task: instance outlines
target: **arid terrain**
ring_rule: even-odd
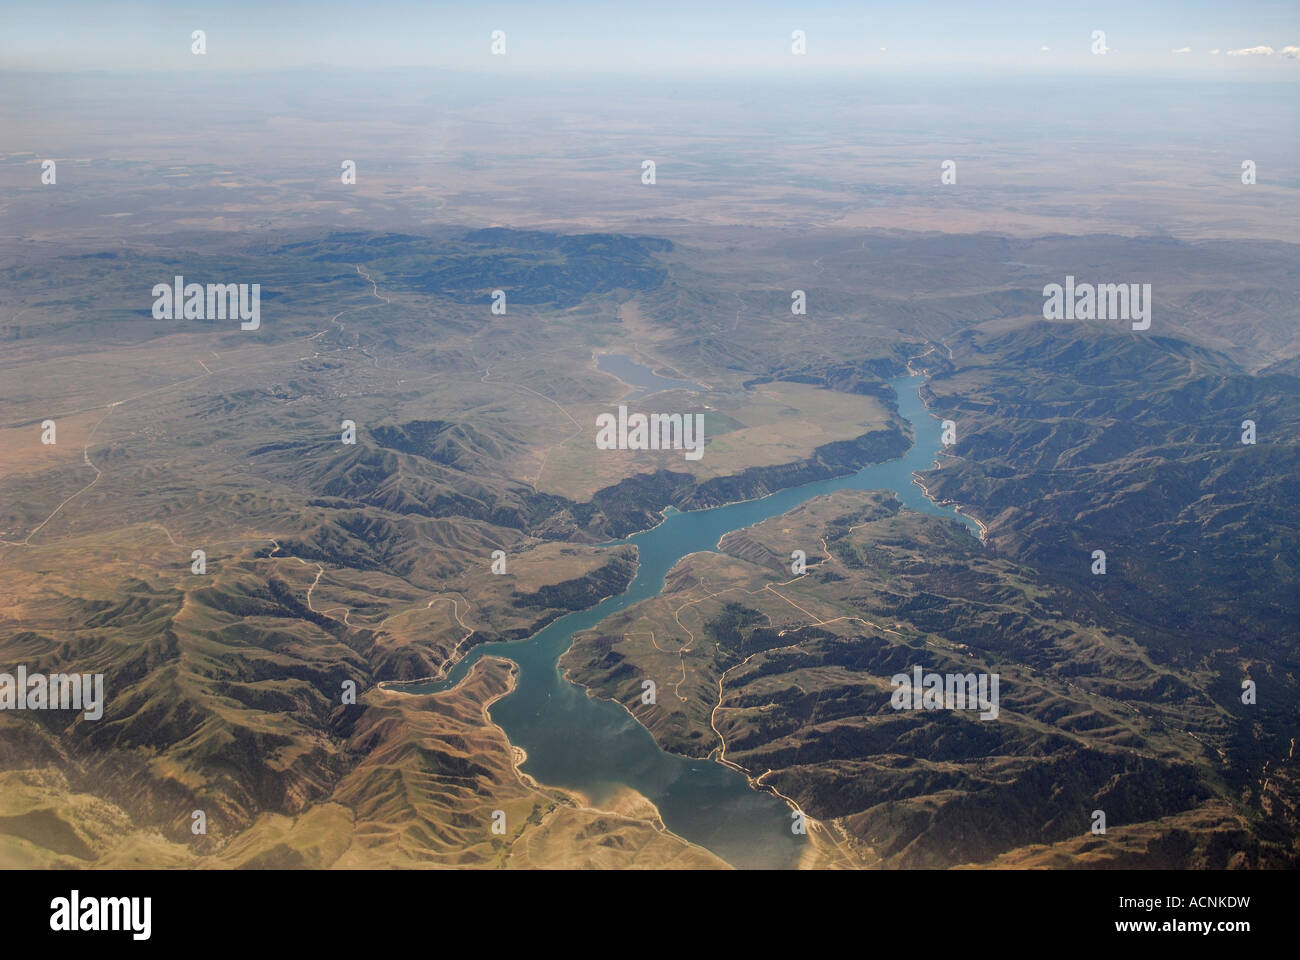
[[[194,75],[163,86],[132,77],[0,76],[0,345],[0,672],[102,674],[103,718],[62,710],[0,710],[0,867],[210,867],[723,868],[736,865],[672,828],[653,800],[618,782],[597,797],[537,778],[490,710],[520,683],[520,668],[496,646],[446,691],[411,693],[410,681],[438,682],[483,643],[525,643],[551,622],[627,590],[644,559],[622,539],[657,526],[665,514],[747,501],[896,459],[952,420],[957,437],[919,479],[931,497],[979,520],[985,537],[903,505],[890,490],[842,490],[814,498],[674,562],[662,589],[578,633],[559,668],[594,699],[619,702],[667,754],[723,763],[812,823],[802,867],[1294,867],[1300,854],[1294,740],[1300,733],[1300,514],[1293,492],[1300,465],[1300,180],[1294,96],[1270,85],[1238,110],[1221,89],[1135,94],[1115,77],[1067,98],[1073,112],[1042,112],[1065,88],[1013,99],[971,89],[940,97],[925,82],[882,89],[701,85],[673,99],[630,83],[602,91],[396,70],[364,83]],[[891,676],[924,669],[1000,675],[1000,716],[891,709]],[[1044,320],[1043,287],[1066,279],[1152,284],[1152,326],[1136,332],[1126,320]],[[597,447],[596,418],[619,407],[703,417],[705,454]],[[259,283],[260,326],[244,331],[237,317],[157,318],[154,286]],[[598,367],[610,354],[688,386],[647,392]],[[902,418],[895,381],[922,372],[930,423]],[[1259,183],[1240,183],[1242,148],[1259,163]],[[212,121],[196,132],[184,118],[197,103]],[[940,162],[956,159],[957,184],[940,184]],[[40,183],[44,159],[57,160],[57,184]]]

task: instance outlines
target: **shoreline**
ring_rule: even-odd
[[[927,485],[922,480],[918,471],[912,471],[912,481],[920,487],[925,497],[937,506],[951,506],[954,511],[972,520],[979,528],[979,539],[981,543],[987,543],[987,525],[972,514],[957,501],[949,499],[939,500],[932,496]],[[907,369],[912,375],[926,377],[927,382],[930,376],[924,370],[913,372],[911,361],[926,356],[935,351],[933,344],[930,349],[923,354],[908,358]],[[917,393],[927,413],[931,412],[931,405],[919,386]],[[937,458],[933,461],[935,470],[942,469],[941,462]]]
[[[482,645],[470,648],[458,661],[445,663],[436,676],[423,679],[381,682],[375,686],[386,694],[438,695],[452,691],[468,678],[479,663],[488,658],[509,664],[510,681],[506,689],[483,705],[484,720],[498,730],[511,750],[512,765],[520,782],[540,792],[547,791],[569,798],[571,803],[580,808],[650,823],[690,847],[703,850],[725,863],[718,854],[669,830],[664,822],[656,804],[626,784],[609,781],[609,800],[629,791],[637,805],[643,803],[654,813],[652,818],[630,817],[606,803],[599,806],[594,802],[595,795],[576,788],[546,786],[521,769],[528,761],[527,750],[511,741],[507,732],[491,719],[489,712],[490,705],[516,691],[520,667],[509,650],[516,643],[530,642],[565,616],[592,611],[608,600],[626,595],[635,585],[643,566],[637,541],[642,535],[658,529],[675,514],[700,513],[746,503],[757,503],[777,495],[815,484],[850,477],[885,460],[868,464],[839,476],[814,480],[768,492],[761,496],[720,504],[695,511],[684,511],[669,503],[658,510],[659,521],[626,537],[590,545],[598,549],[630,545],[635,551],[632,576],[621,591],[603,597],[593,605],[564,613],[529,636],[516,641],[496,641],[503,649],[475,654],[476,649],[483,650]],[[800,809],[794,801],[764,781],[768,773],[757,775],[725,758],[725,742],[720,750],[716,747],[704,758],[694,758],[668,749],[650,732],[651,739],[659,751],[680,760],[702,759],[728,768],[744,777],[749,789],[775,798],[792,810]],[[629,705],[618,699],[601,695],[592,687],[575,679],[570,665],[564,662],[579,633],[597,629],[603,618],[591,626],[570,632],[568,647],[555,658],[555,667],[561,681],[580,688],[588,700],[616,702],[637,726],[649,733],[649,727],[639,719]],[[914,470],[909,478],[920,487],[924,496],[937,507],[946,507],[975,524],[981,544],[986,541],[987,527],[981,520],[963,511],[960,504],[935,499]],[[917,386],[918,399],[929,416],[930,406],[921,390],[928,375],[916,371],[909,361],[906,378],[924,378]],[[720,552],[722,541],[730,534],[762,522],[756,522],[724,531],[714,544],[713,552]],[[440,689],[417,694],[408,688],[424,684],[448,684]],[[918,424],[909,424],[912,436],[908,451],[917,445]],[[597,777],[590,782],[602,796],[606,784]],[[460,667],[466,671],[457,683],[451,684],[451,678]],[[905,452],[894,460],[907,456]],[[938,459],[931,461],[938,467]]]
[[[634,540],[663,526],[673,514],[688,515],[723,509],[740,504],[760,502],[770,497],[826,480],[815,480],[789,487],[783,487],[758,497],[738,500],[692,511],[684,511],[669,503],[656,511],[660,519],[651,526],[619,539],[588,545],[599,550],[622,546],[631,546],[635,552],[632,577],[622,591],[601,597],[593,606],[565,612],[526,638],[512,641],[485,641],[485,643],[500,643],[509,644],[529,642],[541,632],[565,616],[591,610],[610,599],[621,596],[631,589],[640,571],[640,551]],[[436,675],[408,680],[384,680],[377,683],[375,688],[387,693],[403,693],[412,696],[402,687],[432,683],[448,683],[451,674],[481,645],[472,646],[459,660],[448,660]],[[970,519],[979,529],[978,539],[982,544],[987,542],[987,525],[966,510],[956,501],[935,499],[916,471],[912,471],[911,480],[920,487],[924,496],[936,506],[951,506],[954,512]],[[906,370],[909,377],[929,377],[925,372],[913,370],[911,361],[935,351],[932,345],[930,351],[907,359]],[[592,697],[590,687],[572,680],[567,667],[559,672],[565,681],[580,687]],[[758,521],[743,528],[736,528],[721,535],[714,544],[713,552],[721,551],[722,539],[734,532],[754,526],[763,521]],[[886,460],[866,464],[858,470],[826,479],[831,480],[842,479],[869,467],[890,462]],[[917,394],[927,414],[931,407],[918,385]],[[911,423],[912,445],[916,444],[916,425]],[[502,652],[498,654],[485,654],[480,656],[500,656],[509,660],[509,654]],[[565,655],[561,653],[556,662],[557,667]],[[938,459],[932,461],[937,469],[941,467]],[[629,715],[635,719],[635,715],[628,710]],[[445,689],[453,689],[456,684]]]
[[[490,706],[515,691],[520,670],[519,665],[508,658],[492,655],[484,655],[473,666],[483,663],[485,659],[495,660],[507,666],[508,681],[503,691],[486,699],[482,705],[482,716],[486,724],[498,732],[510,750],[512,767],[521,784],[527,788],[545,796],[549,794],[560,796],[556,803],[579,811],[614,817],[634,823],[647,823],[660,834],[673,838],[687,848],[702,851],[730,869],[737,868],[710,849],[687,839],[668,828],[657,805],[642,793],[623,783],[611,794],[611,798],[629,800],[633,805],[644,804],[653,812],[653,817],[638,817],[620,809],[597,805],[593,798],[576,788],[544,784],[520,768],[528,759],[526,749],[510,740],[508,733],[490,717]]]
[[[586,544],[599,549],[623,545],[632,545],[635,538],[651,532],[664,524],[669,518],[670,514],[695,515],[743,504],[760,502],[774,496],[817,483],[831,482],[852,476],[867,468],[891,462],[905,456],[908,450],[899,456],[883,460],[871,461],[847,472],[778,488],[758,496],[727,501],[713,505],[692,510],[683,510],[672,504],[667,504],[656,511],[660,518],[655,524],[630,534],[623,538],[591,544]],[[812,463],[808,458],[791,462],[797,464]],[[852,439],[859,440],[871,434],[862,434]],[[741,475],[735,474],[725,479],[732,479]]]
[[[930,493],[928,488],[915,470],[912,474],[913,482],[921,488],[924,496],[937,506],[951,506],[955,512],[959,513],[968,518],[980,528],[979,540],[983,543],[987,542],[987,527],[983,522],[963,508],[961,504],[954,500],[937,500]],[[936,469],[942,469],[936,465]]]
[[[374,689],[380,690],[386,693],[395,692],[407,695],[432,695],[451,691],[459,686],[459,682],[444,689],[426,694],[414,694],[401,690],[400,686],[427,683],[440,683],[449,682],[449,675],[479,648],[493,643],[514,644],[530,642],[539,634],[566,616],[594,609],[609,599],[620,596],[628,591],[635,579],[640,566],[639,551],[633,559],[633,575],[622,592],[603,596],[589,607],[566,611],[527,637],[516,640],[488,640],[472,647],[458,660],[449,661],[443,672],[436,676],[406,680],[385,680],[376,682]],[[516,663],[507,656],[495,653],[488,653],[479,655],[479,661],[484,657],[496,657],[512,663]],[[466,678],[462,677],[460,683]]]

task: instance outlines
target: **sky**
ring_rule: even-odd
[[[889,2],[733,0],[619,0],[552,2],[433,2],[236,0],[222,3],[57,0],[29,3],[2,0],[4,28],[0,33],[0,71],[258,71],[316,66],[339,68],[438,67],[464,71],[540,73],[635,73],[647,76],[972,70],[999,73],[1105,73],[1189,76],[1207,79],[1300,81],[1300,3],[1295,0],[1143,0],[1083,2],[1056,0]],[[195,29],[206,34],[206,53],[198,57],[191,50]],[[505,32],[505,55],[492,55],[492,32]],[[792,54],[794,30],[806,34],[806,55]],[[1104,31],[1106,54],[1093,53],[1097,30]]]

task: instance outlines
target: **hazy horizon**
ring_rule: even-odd
[[[803,4],[729,1],[707,5],[670,0],[651,5],[584,2],[478,4],[463,10],[453,4],[400,2],[359,7],[344,3],[131,4],[124,11],[86,2],[51,3],[8,11],[11,27],[0,40],[0,70],[65,71],[253,70],[320,65],[331,69],[424,66],[491,72],[648,72],[663,75],[841,73],[966,65],[1010,74],[1084,71],[1090,74],[1178,75],[1296,82],[1300,77],[1300,8],[1293,4],[1254,0],[1229,7],[1210,3],[1063,3],[1049,7],[1023,1],[982,8],[950,0],[934,4],[821,2]],[[194,30],[206,31],[206,54],[200,58],[190,51]],[[792,32],[804,32],[806,54],[792,57]],[[505,33],[504,55],[492,55],[492,32]],[[1094,31],[1105,32],[1105,55],[1098,55]]]

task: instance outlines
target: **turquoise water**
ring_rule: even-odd
[[[480,656],[493,655],[510,659],[520,666],[516,690],[492,706],[491,716],[528,755],[523,770],[544,784],[578,789],[598,803],[625,784],[654,802],[670,830],[742,868],[793,868],[807,839],[793,834],[790,807],[778,797],[751,788],[743,774],[710,760],[692,760],[665,753],[620,704],[589,698],[584,689],[561,678],[556,664],[576,633],[594,627],[606,617],[661,592],[666,574],[686,554],[713,549],[724,534],[787,512],[813,497],[843,489],[889,489],[897,494],[907,508],[954,518],[979,535],[974,521],[927,499],[911,478],[912,471],[930,469],[941,437],[937,421],[926,412],[917,392],[925,378],[913,375],[890,382],[898,395],[900,415],[912,423],[920,440],[900,459],[867,467],[855,474],[791,488],[760,499],[700,511],[682,512],[667,507],[661,525],[611,544],[635,544],[640,565],[628,590],[588,609],[564,615],[527,640],[475,646],[443,681],[393,687],[411,693],[439,692],[457,684]]]

